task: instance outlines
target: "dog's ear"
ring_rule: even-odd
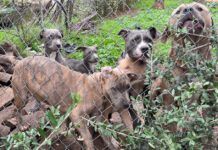
[[[39,36],[40,40],[42,40],[44,36],[45,29],[44,29],[40,32]]]
[[[124,39],[127,37],[130,32],[130,31],[126,29],[123,29],[119,31],[118,35],[122,36]]]
[[[105,67],[101,68],[101,76],[103,80],[108,78],[111,77],[113,71],[112,67],[108,66],[109,67]]]
[[[153,40],[155,40],[159,38],[160,36],[160,34],[155,27],[150,27],[148,30]]]
[[[98,50],[98,46],[96,44],[92,46],[94,48],[92,49]]]
[[[169,37],[170,37],[171,33],[169,29],[169,27],[166,27],[164,31],[161,36],[161,42],[165,43]]]
[[[135,29],[140,30],[141,30],[143,29],[139,26],[135,26]]]
[[[85,46],[80,46],[75,49],[78,50],[84,51],[88,48]]]
[[[59,30],[61,34],[62,38],[64,37],[63,30],[59,29]]]
[[[134,81],[138,79],[138,75],[134,73],[127,73],[127,77],[129,78],[130,82]]]

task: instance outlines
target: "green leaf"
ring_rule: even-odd
[[[37,129],[41,137],[44,138],[46,137],[46,133],[45,132],[42,128],[39,128]]]
[[[51,111],[48,111],[46,114],[46,115],[50,121],[53,126],[57,126],[58,123],[55,117]]]

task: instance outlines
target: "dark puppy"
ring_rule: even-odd
[[[78,47],[77,50],[79,50],[83,51],[83,60],[81,61],[73,59],[68,59],[65,61],[66,67],[67,65],[70,69],[83,73],[90,74],[95,72],[96,68],[96,64],[98,63],[97,48],[96,46],[91,46],[89,47]]]
[[[64,64],[65,59],[63,57],[61,53],[62,43],[63,34],[60,30],[56,29],[43,29],[40,34],[40,38],[44,43],[45,52],[45,56],[55,60],[60,63],[63,64]]]

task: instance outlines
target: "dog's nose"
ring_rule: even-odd
[[[125,108],[129,108],[130,104],[126,101],[124,99],[123,104],[124,109]]]
[[[144,53],[147,53],[149,49],[148,47],[144,47],[142,49],[141,47],[141,51]]]
[[[59,44],[56,45],[57,48],[61,48],[61,45]]]
[[[183,11],[184,14],[191,13],[193,10],[193,8],[185,8]]]

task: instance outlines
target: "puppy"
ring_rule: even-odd
[[[149,58],[152,49],[153,43],[157,40],[159,36],[159,32],[153,27],[151,27],[147,30],[140,30],[142,29],[132,30],[123,29],[117,34],[123,37],[125,41],[125,51],[122,55],[122,58],[119,60],[118,65],[116,68],[120,70],[121,72],[126,73],[134,73],[138,75],[138,78],[133,81],[135,82],[131,82],[131,88],[129,91],[130,96],[137,96],[143,91],[144,85],[144,74],[146,69],[147,61]],[[121,113],[121,117],[126,119],[123,120],[125,124],[127,124],[129,130],[133,130],[134,127],[140,123],[139,119],[137,115],[138,114],[140,114],[134,110],[132,105],[131,105],[128,112],[128,109],[127,109]],[[133,104],[134,106],[134,102],[132,102]],[[105,116],[106,118],[109,116]],[[143,119],[140,120],[143,121]]]
[[[62,31],[61,31],[57,29],[43,29],[40,33],[40,39],[43,41],[45,50],[45,56],[53,59],[62,64],[64,64],[65,59],[63,57],[61,53],[62,43],[63,34]]]
[[[98,62],[97,47],[95,46],[91,46],[89,47],[78,47],[77,50],[79,50],[83,51],[83,60],[81,61],[73,59],[66,59],[65,63],[67,67],[68,66],[70,69],[83,73],[90,74],[94,73],[96,69],[96,65]]]
[[[4,42],[6,43],[0,45],[0,65],[2,69],[3,72],[6,72],[11,74],[13,73],[13,69],[15,65],[18,61],[22,59],[22,56],[19,54],[18,49],[16,46],[7,42]]]
[[[134,30],[129,30],[123,29],[117,34],[124,38],[126,45],[125,51],[123,55],[123,57],[118,63],[118,64],[117,68],[124,72],[133,72],[144,77],[145,69],[146,71],[147,60],[149,59],[154,41],[156,41],[159,37],[159,32],[153,27],[151,27],[147,30],[140,30],[142,29]],[[138,84],[133,85],[131,92],[132,97],[133,96],[137,96],[143,89],[144,83],[140,83],[139,87]]]
[[[169,56],[175,63],[172,73],[174,77],[180,80],[186,77],[184,76],[188,71],[188,69],[184,62],[180,59],[188,55],[195,53],[201,55],[202,59],[196,61],[199,61],[211,59],[210,39],[212,30],[213,22],[211,15],[207,7],[199,3],[194,2],[189,4],[183,4],[181,5],[173,11],[169,20],[169,26],[165,30],[162,35],[161,39],[164,43],[170,36],[172,39],[172,47],[169,52]],[[161,93],[170,86],[167,80],[162,78],[158,78],[151,86],[151,94],[150,98],[153,99]],[[164,106],[168,106],[174,102],[173,97],[169,94],[165,93],[163,96]],[[187,46],[192,46],[190,47]]]
[[[87,122],[83,118],[99,109],[104,108],[104,103],[109,103],[113,106],[113,110],[119,112],[123,111],[125,108],[129,107],[129,99],[128,88],[129,88],[131,79],[134,75],[130,73],[126,74],[122,74],[118,69],[108,69],[89,75],[70,70],[70,69],[48,58],[38,56],[25,58],[16,65],[14,73],[12,77],[12,87],[14,92],[15,98],[14,103],[20,111],[25,105],[28,100],[27,97],[29,92],[33,96],[39,101],[43,101],[51,105],[55,106],[60,105],[60,111],[64,113],[73,102],[70,96],[71,93],[76,93],[80,95],[81,99],[80,101],[72,111],[70,115],[70,120],[74,123],[76,128],[84,140],[85,145],[88,150],[94,150],[93,140],[87,126]]]
[[[7,42],[5,42],[5,43],[0,45],[0,55],[14,56],[15,57],[20,60],[22,59],[22,57],[18,51],[18,47],[16,47],[16,45],[11,44]]]

